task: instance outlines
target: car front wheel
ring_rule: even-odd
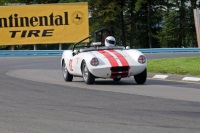
[[[147,71],[145,67],[145,70],[141,73],[137,75],[134,76],[134,78],[137,84],[144,84],[146,81],[147,75]]]
[[[63,61],[62,65],[62,69],[63,77],[66,82],[72,81],[73,79],[73,75],[70,74],[67,69],[65,61]]]
[[[121,80],[121,78],[114,78],[113,81],[117,82]]]
[[[87,65],[86,65],[85,61],[83,61],[82,66],[82,75],[84,80],[86,84],[93,84],[95,82],[95,78],[94,75],[92,75],[88,69]]]

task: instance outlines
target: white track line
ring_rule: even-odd
[[[199,82],[200,80],[200,78],[192,77],[185,77],[181,80],[188,81],[194,81]]]
[[[153,78],[160,79],[165,79],[169,76],[167,75],[156,75],[154,76],[153,77]]]

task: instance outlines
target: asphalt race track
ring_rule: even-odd
[[[66,83],[62,77],[60,62],[60,57],[0,57],[0,133],[200,133],[200,83],[171,81],[148,79],[145,85],[137,85],[133,78],[126,78],[116,83],[111,80],[97,79],[95,85],[86,85],[81,78],[75,78],[73,82]],[[159,57],[155,54],[150,54],[146,56],[150,59]],[[193,56],[189,54],[187,56]],[[197,53],[195,56],[199,56]],[[161,57],[168,55],[162,55]]]

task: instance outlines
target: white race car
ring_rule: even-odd
[[[123,78],[133,76],[137,84],[145,84],[147,76],[147,72],[146,68],[147,62],[146,58],[144,54],[137,50],[127,48],[127,49],[121,46],[115,46],[115,40],[109,40],[105,39],[101,36],[100,38],[103,40],[106,40],[105,43],[111,43],[111,45],[105,46],[104,42],[97,41],[98,35],[106,35],[102,32],[106,32],[110,34],[108,29],[103,28],[95,32],[94,35],[88,37],[75,44],[71,50],[67,50],[63,51],[61,60],[62,70],[63,76],[65,81],[68,82],[72,81],[74,76],[82,77],[86,84],[92,84],[95,82],[95,78],[107,78],[112,79],[115,81],[119,81]],[[86,45],[82,43],[83,41],[94,36],[94,42]],[[111,35],[107,38],[112,37]]]

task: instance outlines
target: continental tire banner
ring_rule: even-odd
[[[84,2],[85,3],[79,3],[57,4],[36,5],[14,6],[0,6],[0,45],[11,45],[32,44],[41,44],[64,43],[72,43],[77,42],[89,35],[88,11],[88,4]]]

